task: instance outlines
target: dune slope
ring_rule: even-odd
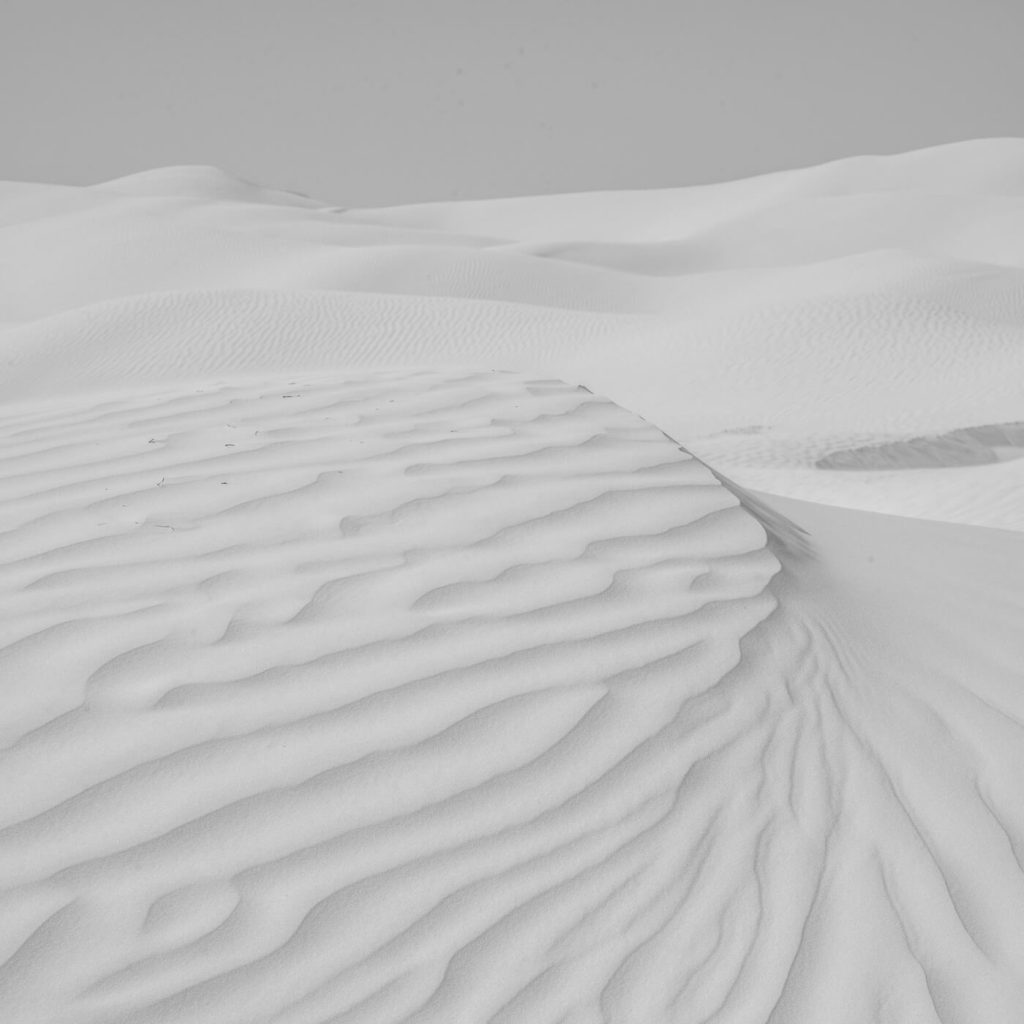
[[[794,503],[779,511],[722,480],[658,430],[584,389],[514,374],[426,370],[328,378],[295,376],[46,404],[2,416],[4,738],[0,994],[10,1022],[379,1022],[1014,1021],[1023,1002],[1024,825],[1014,785],[1024,767],[1020,573],[1024,536],[974,528],[917,523]]]
[[[157,169],[90,188],[0,184],[0,1004],[3,1024],[1015,1024],[1024,1018],[1024,628],[1024,248],[1024,141],[990,140],[690,189],[345,211],[199,167]]]

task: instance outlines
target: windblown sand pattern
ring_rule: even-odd
[[[0,195],[0,675],[0,1023],[23,1024],[1018,1024],[1024,1017],[1024,532],[859,512],[750,490],[751,486],[909,514],[1021,527],[1020,274],[1024,149],[991,142],[694,190],[342,212],[196,168],[152,172],[87,190],[10,184]]]
[[[657,430],[581,388],[516,375],[425,371],[329,379],[262,380],[88,402],[61,401],[2,419],[5,730],[1,994],[7,1020],[88,1022],[685,1021],[752,1019],[905,1020],[926,1001],[944,1023],[985,1002],[989,1020],[1007,1020],[1020,999],[1023,819],[1005,768],[1021,769],[1021,692],[957,697],[971,713],[955,724],[929,708],[935,694],[916,692],[917,666],[893,668],[857,639],[859,610],[836,611],[817,558],[779,545],[726,485]],[[943,834],[941,813],[966,801],[973,836]],[[925,765],[892,746],[904,728]],[[964,765],[965,744],[982,738],[985,759]],[[939,964],[949,949],[969,957],[957,971]]]
[[[598,971],[588,1004],[627,999],[637,981],[602,990],[640,941],[652,941],[686,891],[735,807],[684,813],[706,787],[683,785],[688,771],[705,758],[746,763],[760,702],[732,710],[722,678],[739,662],[739,641],[775,607],[764,587],[779,565],[763,547],[764,533],[702,465],[678,451],[661,433],[580,389],[508,376],[419,374],[229,387],[50,409],[4,422],[5,675],[33,679],[6,720],[4,875],[5,1005],[40,1006],[73,1020],[319,1020],[347,1010],[352,1020],[465,1019],[567,1011],[582,993],[545,975],[558,962],[568,975]],[[48,767],[31,785],[17,785],[30,764]]]

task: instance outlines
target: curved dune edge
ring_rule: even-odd
[[[1021,612],[1024,538],[1013,533],[914,522],[753,496],[708,469],[655,427],[584,389],[526,374],[430,370],[335,376],[295,374],[0,410],[0,561],[3,565],[0,672],[7,681],[0,789],[0,998],[7,1021],[107,1024],[299,1022],[797,1022],[1016,1021],[1024,1001],[1024,823],[1016,783],[1024,769]]]

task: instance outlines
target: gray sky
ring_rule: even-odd
[[[89,183],[164,164],[212,163],[240,176],[347,205],[696,183],[732,178],[864,152],[890,152],[978,136],[1024,135],[1024,3],[1015,0],[376,0],[3,0],[0,4],[0,178]]]

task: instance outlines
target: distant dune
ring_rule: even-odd
[[[343,211],[204,168],[165,168],[86,188],[9,183],[0,187],[0,1017],[5,1024],[1002,1024],[1024,1020],[1024,446],[1024,140],[989,140],[706,187]]]
[[[1021,420],[1024,347],[1024,140],[986,140],[889,157],[860,158],[723,185],[684,189],[568,195],[347,212],[242,182],[211,168],[166,168],[87,188],[16,184],[0,185],[0,325],[0,398],[10,400],[89,389],[291,369],[344,369],[441,363],[552,374],[586,384],[652,421],[744,484],[782,494],[887,512],[1021,529],[1024,462],[916,469],[908,477],[895,463],[839,474],[827,470],[834,453]]]

